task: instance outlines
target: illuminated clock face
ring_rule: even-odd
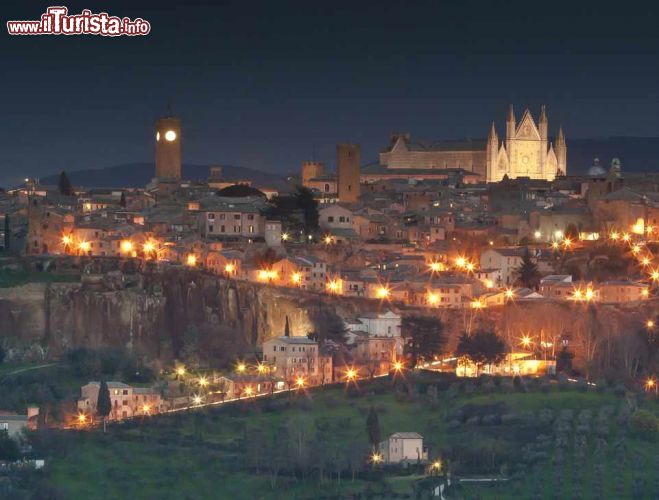
[[[156,135],[156,140],[159,141],[160,139],[160,134],[158,131]]]
[[[174,141],[177,137],[177,136],[176,132],[172,130],[168,130],[165,134],[165,139],[170,142]]]

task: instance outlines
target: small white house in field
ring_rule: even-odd
[[[413,432],[398,432],[393,434],[386,440],[381,442],[379,446],[383,459],[383,462],[389,464],[417,463],[424,463],[428,461],[428,451],[423,444],[423,438],[420,434]]]

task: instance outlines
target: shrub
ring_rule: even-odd
[[[630,419],[630,428],[635,435],[647,439],[654,439],[659,431],[659,420],[650,412],[646,410],[637,410],[632,415]]]

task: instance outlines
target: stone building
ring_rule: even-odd
[[[548,121],[544,105],[541,109],[538,124],[534,120],[530,111],[526,109],[518,124],[511,104],[507,117],[505,139],[500,142],[494,122],[486,140],[446,141],[430,144],[412,143],[408,134],[400,134],[393,136],[389,148],[380,153],[380,164],[391,170],[400,169],[463,169],[478,174],[482,181],[497,182],[504,178],[528,177],[532,179],[552,180],[557,176],[567,174],[567,148],[564,133],[560,127],[554,144],[549,141],[548,130]]]
[[[360,195],[360,164],[361,158],[359,145],[351,144],[337,144],[337,173],[338,197],[340,202],[351,203],[356,203]]]

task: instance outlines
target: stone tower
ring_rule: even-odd
[[[337,144],[337,173],[338,195],[340,202],[349,203],[354,203],[358,201],[360,194],[360,146],[353,144],[344,144]]]
[[[301,176],[302,185],[306,185],[309,180],[324,175],[325,171],[324,165],[322,162],[310,161],[306,161],[302,163]]]
[[[156,123],[156,178],[163,179],[173,179],[177,180],[181,178],[181,123],[179,119],[169,114],[159,119]]]

